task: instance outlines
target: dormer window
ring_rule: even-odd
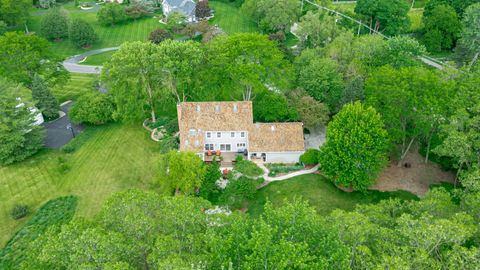
[[[215,105],[215,112],[220,112],[220,105]]]
[[[195,136],[196,134],[196,130],[194,129],[190,129],[189,132],[190,137],[191,136]]]
[[[233,107],[233,112],[236,112],[234,113],[238,112],[238,108],[237,104],[234,104]]]
[[[201,109],[200,105],[197,105],[196,107],[196,111],[199,112],[201,111]]]
[[[207,132],[206,135],[207,138],[211,138],[211,132]]]

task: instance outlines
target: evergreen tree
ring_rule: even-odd
[[[21,93],[24,89],[19,85],[10,82],[3,78],[0,78],[0,143],[0,164],[4,165],[23,160],[38,151],[43,145],[42,127],[35,125],[35,119],[36,113],[32,112],[32,105],[28,102],[26,98],[20,98]]]
[[[46,14],[41,23],[41,32],[46,39],[53,40],[58,40],[68,36],[69,14],[65,9],[61,8],[51,8]]]
[[[85,21],[81,19],[74,19],[70,27],[69,34],[70,39],[76,46],[81,47],[86,47],[94,43],[97,39],[98,38],[91,25]]]
[[[45,118],[51,120],[49,119],[54,119],[58,117],[59,106],[58,102],[51,92],[50,90],[41,77],[36,73],[33,78],[32,85],[32,93],[33,99],[37,102],[37,106],[42,113]]]

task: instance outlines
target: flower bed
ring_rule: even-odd
[[[296,164],[285,164],[281,163],[277,164],[272,163],[270,164],[266,164],[266,166],[269,170],[269,176],[273,177],[286,174],[304,169],[304,166],[298,163]]]

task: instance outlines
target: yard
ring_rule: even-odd
[[[153,188],[158,155],[158,145],[151,140],[148,133],[138,125],[131,125],[111,124],[99,127],[90,127],[72,142],[78,144],[78,149],[69,155],[58,151],[46,150],[23,162],[7,167],[0,167],[0,232],[0,247],[4,245],[9,238],[29,219],[30,215],[18,221],[14,221],[9,214],[14,204],[28,204],[32,212],[48,200],[63,195],[78,195],[79,201],[77,216],[91,216],[98,211],[102,201],[111,194],[118,191],[133,188]]]
[[[258,28],[254,21],[245,15],[241,13],[240,9],[232,4],[228,4],[223,2],[217,1],[209,1],[209,5],[214,11],[215,17],[209,22],[213,25],[217,25],[221,27],[225,32],[229,34],[241,32],[259,32]]]
[[[53,87],[52,91],[59,101],[62,102],[69,100],[75,99],[85,92],[92,91],[94,83],[97,77],[96,75],[75,73],[70,73],[70,79],[65,85],[61,86]]]
[[[106,52],[90,56],[88,56],[86,60],[79,64],[88,65],[93,65],[100,66],[104,64],[105,62],[109,61],[112,56],[115,52],[116,51],[108,51],[110,52]]]
[[[329,214],[333,209],[353,210],[356,204],[360,204],[375,203],[381,200],[392,198],[397,198],[409,200],[418,198],[411,193],[403,191],[391,192],[368,191],[367,195],[359,192],[345,192],[339,189],[324,177],[318,174],[309,174],[300,176],[284,181],[274,182],[259,190],[253,199],[249,202],[248,211],[251,215],[256,216],[260,215],[263,211],[263,207],[268,199],[274,205],[281,205],[285,199],[291,200],[295,198],[301,198],[308,201],[320,214]]]

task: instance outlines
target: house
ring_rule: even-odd
[[[303,133],[303,124],[298,122],[292,123],[253,123],[252,101],[235,101],[233,102],[183,102],[177,105],[180,142],[180,151],[192,151],[198,154],[205,161],[210,161],[219,150],[223,159],[234,160],[236,155],[242,155],[248,159],[257,159],[269,163],[294,163],[298,162],[300,155],[304,153],[305,147]]]
[[[196,3],[192,0],[163,0],[162,5],[163,12],[166,17],[168,17],[170,13],[174,12],[178,12],[184,14],[186,17],[188,22],[194,22],[195,20],[195,13]]]

